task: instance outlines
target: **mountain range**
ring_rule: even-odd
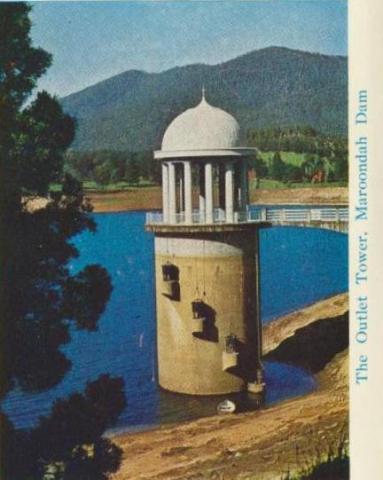
[[[222,108],[235,116],[245,134],[249,129],[272,128],[279,126],[308,125],[322,133],[346,135],[347,129],[347,57],[311,53],[279,47],[270,47],[256,50],[226,62],[214,65],[194,64],[175,68],[159,73],[130,70],[112,77],[61,99],[64,110],[77,119],[77,131],[73,148],[79,150],[98,150],[103,149],[137,151],[160,148],[162,135],[170,121],[186,109],[197,105],[201,98],[201,87],[205,86],[207,100],[214,106]]]

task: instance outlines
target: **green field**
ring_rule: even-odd
[[[304,153],[286,152],[280,152],[281,158],[285,163],[300,167],[302,163],[303,163],[305,155]],[[273,157],[275,153],[276,152],[269,151],[271,152],[262,152],[261,151],[260,156],[266,163],[269,166]]]

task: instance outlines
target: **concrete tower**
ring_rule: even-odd
[[[248,391],[258,394],[262,393],[264,388],[261,360],[262,343],[259,310],[259,265],[258,232],[264,223],[253,217],[248,207],[248,158],[255,155],[255,149],[239,147],[239,126],[236,120],[226,112],[209,104],[203,95],[199,106],[187,110],[172,121],[164,135],[161,150],[154,152],[155,158],[162,163],[163,212],[148,214],[146,228],[155,233],[155,256],[159,384],[165,389],[175,392],[199,395],[225,394],[233,392]]]

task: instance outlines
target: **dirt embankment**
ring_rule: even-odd
[[[347,204],[348,200],[348,192],[347,188],[341,187],[334,188],[330,187],[322,188],[309,188],[279,189],[268,189],[256,190],[251,193],[251,202],[261,204],[281,204],[334,205]],[[134,189],[122,192],[108,193],[88,193],[89,196],[96,212],[106,212],[136,210],[153,210],[162,208],[162,200],[160,187],[148,187],[146,188]]]
[[[290,205],[294,204],[305,205],[345,205],[348,201],[348,190],[344,187],[334,187],[319,188],[308,187],[304,188],[276,189],[262,189],[251,191],[251,202],[260,204],[271,205],[275,204],[284,205]],[[86,192],[86,196],[91,200],[95,212],[116,212],[142,210],[154,210],[162,208],[162,195],[160,186],[152,187],[133,188],[125,191],[109,192]],[[28,206],[32,211],[46,206],[47,200],[43,198],[35,198],[29,202]]]
[[[294,336],[297,331],[309,325],[314,323],[322,318],[333,320],[338,317],[345,315],[348,311],[348,294],[343,293],[315,303],[305,308],[279,318],[269,323],[263,327],[263,354],[266,355],[279,347],[282,342]]]
[[[143,188],[139,188],[118,192],[95,192],[87,193],[87,197],[89,197],[94,208],[94,212],[116,212],[123,211],[146,210],[154,210],[162,208],[162,195],[160,187],[147,187]]]
[[[261,204],[270,204],[291,205],[295,204],[304,205],[348,205],[348,188],[344,187],[326,187],[322,188],[308,187],[303,188],[271,189],[262,189],[251,191],[251,202]]]
[[[329,362],[315,376],[319,385],[313,393],[257,411],[225,417],[216,416],[169,427],[164,427],[148,432],[118,435],[114,439],[123,451],[123,464],[113,480],[198,480],[206,479],[245,480],[280,480],[309,467],[320,459],[333,454],[348,444],[348,350],[343,348],[342,342],[334,342],[324,356]],[[339,295],[277,320],[264,329],[265,350],[270,356],[282,348],[284,356],[300,347],[295,344],[284,344],[300,336],[306,328],[319,337],[318,343],[312,342],[310,358],[320,357],[333,321],[336,335],[347,337],[347,325],[344,319],[347,314],[347,295]],[[308,355],[304,349],[300,353]]]

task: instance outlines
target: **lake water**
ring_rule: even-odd
[[[106,267],[111,275],[114,289],[106,310],[99,322],[99,330],[93,333],[73,331],[72,341],[63,348],[73,362],[72,369],[60,384],[52,390],[36,395],[28,395],[14,390],[4,401],[3,407],[18,427],[31,427],[41,415],[48,414],[53,400],[74,391],[81,391],[87,381],[96,379],[101,372],[124,377],[127,400],[127,407],[120,417],[115,429],[142,429],[161,423],[183,420],[214,414],[218,399],[214,397],[191,397],[164,392],[158,388],[156,381],[155,336],[154,256],[153,235],[144,231],[145,214],[141,212],[95,214],[98,229],[96,234],[85,233],[75,238],[74,242],[80,251],[80,258],[73,262],[71,268],[75,271],[90,263],[98,263]],[[260,238],[261,260],[261,314],[264,324],[276,317],[328,296],[346,291],[348,287],[347,235],[319,229],[280,227],[262,230]],[[266,403],[274,402],[310,391],[315,385],[313,378],[301,369],[273,362],[265,362],[267,389]]]

